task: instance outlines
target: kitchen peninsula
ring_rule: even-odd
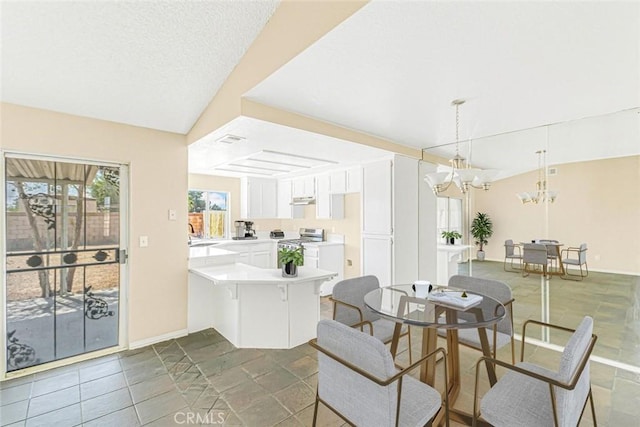
[[[192,332],[213,327],[238,348],[291,348],[304,343],[315,336],[317,323],[320,318],[320,285],[338,273],[307,267],[300,267],[296,278],[283,278],[280,269],[259,267],[237,262],[237,254],[231,251],[214,247],[190,249],[188,329]]]

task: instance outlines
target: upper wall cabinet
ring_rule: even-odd
[[[292,205],[292,198],[293,182],[290,180],[279,180],[277,188],[277,217],[283,219],[304,218],[304,206],[300,206]]]
[[[331,182],[331,175],[321,175],[316,178],[316,218],[321,219],[344,219],[344,194],[333,194],[330,192]]]
[[[330,192],[336,194],[340,194],[360,192],[361,186],[361,167],[355,167],[347,170],[342,170],[331,173],[330,178]]]
[[[246,177],[241,179],[241,218],[246,219],[277,218],[277,181],[273,179]]]
[[[292,194],[293,197],[315,197],[315,178],[312,176],[306,176],[293,179],[293,183]]]

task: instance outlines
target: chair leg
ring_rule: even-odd
[[[596,417],[595,408],[592,391],[591,386],[589,392],[588,398],[589,397],[592,415],[593,423],[594,427],[597,427],[597,422]]]
[[[409,360],[409,364],[412,365],[412,350],[411,331],[410,326],[407,327],[408,335],[407,333],[408,340],[408,344]]]
[[[312,426],[315,427],[317,422],[317,417],[319,401],[318,396],[318,391],[317,389],[316,395],[314,409],[314,413],[313,417]]]

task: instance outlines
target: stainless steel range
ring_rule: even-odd
[[[278,241],[278,250],[282,248],[295,249],[299,248],[303,248],[303,243],[308,242],[320,242],[324,241],[324,229],[306,228],[300,228],[299,231],[300,237],[296,239],[286,239]]]

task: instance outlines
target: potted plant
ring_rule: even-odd
[[[279,250],[278,257],[279,262],[282,266],[282,277],[297,277],[297,266],[303,265],[304,259],[302,248],[291,249],[287,248],[283,248]]]
[[[475,240],[475,244],[480,246],[477,255],[477,260],[484,261],[485,257],[485,253],[483,249],[483,245],[488,244],[488,238],[492,236],[493,230],[493,224],[488,214],[484,213],[478,212],[472,222],[470,231]]]
[[[455,231],[443,231],[441,235],[445,239],[447,244],[454,245],[455,241],[456,237],[458,239],[462,238],[462,236],[459,232]]]

